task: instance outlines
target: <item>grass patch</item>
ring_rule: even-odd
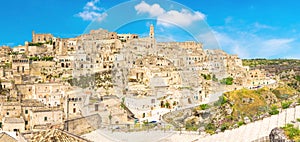
[[[259,110],[259,108],[266,106],[267,104],[264,99],[256,90],[240,89],[242,90],[238,90],[230,92],[225,93],[225,96],[229,98],[227,99],[231,102],[233,102],[233,106],[232,106],[234,110],[233,112],[233,116],[236,117],[239,115],[253,116],[256,115]],[[253,101],[250,103],[248,103],[244,101],[246,99],[250,99]]]

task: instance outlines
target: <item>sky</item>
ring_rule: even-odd
[[[242,1],[238,0],[214,0],[182,1],[176,0],[172,1],[162,0],[134,0],[130,1],[118,0],[29,0],[11,0],[1,2],[0,15],[2,19],[0,23],[0,45],[7,45],[13,47],[19,45],[23,45],[25,41],[31,41],[31,33],[33,29],[37,33],[51,33],[55,36],[64,38],[73,37],[87,32],[91,29],[103,28],[120,33],[137,33],[142,37],[147,36],[151,24],[155,25],[155,36],[158,41],[178,41],[195,40],[204,44],[204,48],[211,49],[221,49],[231,54],[237,54],[242,58],[295,58],[300,59],[300,20],[299,16],[300,10],[300,2],[293,0],[286,1],[274,0],[265,0],[261,1],[255,0]]]

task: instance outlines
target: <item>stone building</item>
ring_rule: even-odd
[[[29,60],[26,56],[22,55],[15,55],[17,56],[12,56],[12,68],[14,77],[16,75],[29,75],[30,71]]]
[[[62,102],[61,102],[64,95],[64,92],[67,87],[68,87],[61,83],[40,83],[38,84],[34,84],[33,92],[32,97],[33,95],[33,99],[36,99],[40,101],[46,105],[50,107],[57,107],[61,106]]]
[[[0,107],[1,117],[1,118],[8,117],[20,117],[21,115],[21,106],[19,102],[2,102]]]
[[[67,118],[67,119],[79,117],[83,115],[87,115],[86,108],[83,106],[87,106],[87,105],[89,102],[88,97],[89,99],[90,93],[88,92],[84,92],[84,90],[78,88],[74,88],[66,92],[64,99],[63,107],[64,109],[64,113]]]
[[[118,39],[122,41],[123,42],[127,42],[128,40],[137,39],[138,37],[138,35],[136,34],[117,34]]]
[[[22,118],[12,117],[6,117],[2,119],[2,127],[3,131],[16,132],[24,132],[25,128],[25,123],[23,118],[21,117]]]
[[[51,127],[56,126],[60,127],[63,126],[63,111],[59,109],[43,108],[41,109],[29,110],[29,114],[30,118],[28,122],[29,126],[30,126],[30,130],[36,131],[39,130],[44,130]]]
[[[35,33],[33,30],[32,33],[32,43],[44,43],[52,41],[53,37],[53,35],[48,33],[47,34],[43,34]]]
[[[9,54],[11,53],[12,49],[8,46],[1,46],[0,49],[0,63],[2,64],[10,62],[9,61]]]
[[[30,130],[31,127],[28,122],[30,121],[32,116],[30,116],[29,111],[33,110],[37,110],[42,109],[46,106],[44,104],[36,100],[32,99],[28,99],[23,101],[22,100],[21,107],[22,111],[21,115],[23,119],[24,117],[25,125],[25,130]]]

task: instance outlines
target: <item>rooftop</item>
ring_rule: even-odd
[[[49,129],[49,130],[32,133],[32,137],[31,135],[29,140],[28,138],[28,141],[33,141],[31,142],[39,141],[56,142],[90,142],[89,140],[82,138],[76,135],[72,134],[68,132],[57,129]]]
[[[5,117],[4,119],[4,123],[24,123],[24,119],[22,118],[17,118],[9,117]]]
[[[17,140],[11,136],[4,132],[1,132],[0,135],[0,141],[3,142],[17,142]]]

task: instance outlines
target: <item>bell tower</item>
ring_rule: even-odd
[[[150,29],[149,36],[150,38],[154,38],[154,28],[153,24],[151,24]]]

